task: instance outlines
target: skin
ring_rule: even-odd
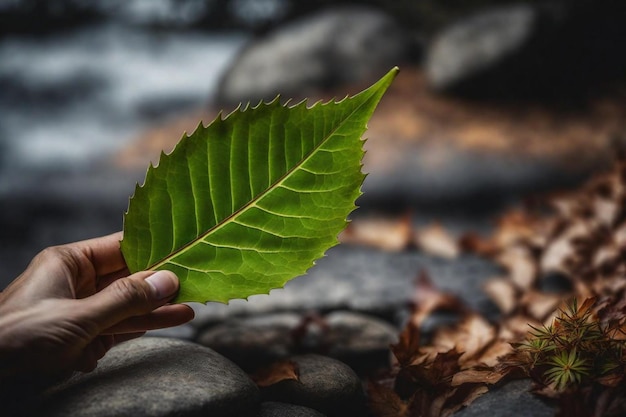
[[[163,328],[183,324],[193,318],[193,311],[188,305],[168,303],[178,291],[178,278],[170,271],[142,271],[130,276],[119,248],[121,232],[107,236],[46,249],[36,256],[27,268],[0,296],[0,387],[23,380],[36,390],[69,376],[75,371],[89,372],[96,368],[98,360],[115,344],[140,336],[147,330]]]

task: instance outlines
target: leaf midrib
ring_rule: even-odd
[[[368,97],[360,104],[353,109],[327,136],[317,145],[299,162],[286,172],[265,190],[251,200],[240,208],[209,229],[204,233],[172,252],[166,257],[149,266],[146,270],[155,270],[164,265],[181,254],[184,253],[208,236],[230,223],[235,218],[252,207],[256,207],[256,203],[272,191],[278,187],[298,169],[306,163],[342,126],[362,107],[366,104],[371,97]],[[331,104],[338,105],[337,101]],[[354,99],[358,97],[358,95],[351,98]]]

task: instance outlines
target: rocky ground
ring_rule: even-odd
[[[394,245],[390,227],[383,228],[390,242],[374,247],[361,244],[364,238],[351,240],[333,249],[306,275],[269,294],[223,304],[195,305],[196,319],[188,325],[157,332],[114,348],[91,374],[79,375],[50,391],[40,404],[18,404],[16,409],[28,414],[32,405],[41,416],[100,416],[121,415],[154,416],[369,416],[365,385],[390,366],[389,344],[395,343],[415,301],[416,279],[424,271],[436,287],[451,293],[491,320],[498,320],[499,310],[483,290],[485,281],[503,272],[494,263],[478,256],[420,243]],[[438,66],[431,62],[428,71],[408,59],[406,50],[386,51],[377,58],[378,69],[388,68],[391,61],[405,57],[407,62],[370,123],[365,169],[369,174],[355,219],[408,218],[409,234],[437,221],[455,238],[468,230],[483,234],[493,229],[492,219],[504,210],[538,194],[577,185],[590,174],[607,166],[612,156],[611,144],[622,139],[626,107],[620,94],[587,98],[583,107],[533,101],[506,102],[446,95],[436,92],[430,78]],[[120,154],[78,173],[68,170],[33,177],[27,186],[3,195],[1,262],[4,267],[3,285],[20,272],[37,250],[46,246],[114,232],[122,227],[122,215],[136,181],[140,181],[149,161],[155,161],[161,149],[170,150],[183,131],[194,128],[199,118],[209,121],[220,107],[245,97],[237,89],[220,93],[225,102],[146,132]],[[521,380],[495,387],[460,412],[459,416],[554,416],[555,407],[529,393],[529,381]],[[339,56],[337,65],[324,67],[307,78],[304,91],[314,98],[326,98],[359,90],[374,74],[369,74],[356,85],[346,85],[342,78],[359,78],[346,70]],[[455,318],[439,312],[423,323],[422,331],[426,336]],[[275,94],[273,81],[280,78],[281,67],[269,69],[268,90],[250,92],[249,100]],[[488,15],[485,19],[517,19],[521,26],[539,12],[515,10],[505,17]],[[271,54],[272,41],[283,42],[280,31],[256,45],[265,54]],[[341,26],[342,15],[335,15],[330,23],[309,22],[315,29]],[[245,77],[245,54],[254,54],[255,45],[251,45],[234,65]],[[385,31],[386,17],[372,14],[372,29]],[[223,85],[239,85],[234,71]],[[526,40],[523,28],[511,35]],[[293,80],[297,92],[303,81]],[[327,85],[329,74],[338,82]],[[350,32],[355,39],[366,35]],[[386,32],[389,37],[403,34]]]

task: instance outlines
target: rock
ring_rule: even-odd
[[[337,311],[326,316],[325,321],[328,327],[325,337],[325,345],[329,347],[328,355],[345,363],[358,372],[365,374],[371,371],[388,366],[390,356],[389,345],[396,342],[399,330],[386,322],[371,316],[344,311]]]
[[[289,358],[299,366],[299,381],[291,380],[284,380],[261,390],[262,397],[267,401],[279,401],[308,407],[319,411],[329,416],[358,416],[363,415],[365,398],[360,379],[352,369],[342,362],[323,356],[311,354],[291,357]]]
[[[382,320],[372,316],[345,311],[336,311],[325,316],[303,315],[292,313],[274,313],[227,319],[202,330],[196,342],[215,350],[250,373],[272,362],[290,355],[302,353],[316,353],[326,355],[346,363],[360,374],[365,374],[389,365],[389,344],[396,341],[398,332],[396,328]]]
[[[257,415],[257,417],[325,417],[322,413],[307,407],[284,403],[267,401],[261,404],[260,412]]]
[[[374,80],[394,66],[404,62],[409,53],[408,39],[395,21],[380,12],[368,8],[352,6],[332,9],[295,21],[256,40],[246,47],[225,73],[219,85],[216,101],[224,106],[248,102],[255,104],[262,100],[273,100],[279,92],[284,98],[299,98],[310,97],[312,93],[346,83],[366,83]]]
[[[123,416],[210,416],[254,415],[258,407],[259,395],[258,389],[243,371],[227,359],[207,348],[192,343],[168,339],[143,337],[120,345],[112,349],[100,362],[96,370],[88,374],[80,374],[53,390],[37,415],[50,417],[71,415],[76,417]]]
[[[598,95],[598,87],[616,80],[623,80],[623,74],[626,69],[626,58],[619,52],[626,32],[623,21],[626,16],[626,8],[618,2],[607,2],[599,6],[590,2],[581,1],[538,5],[520,4],[490,8],[470,15],[443,29],[434,37],[427,49],[425,66],[431,85],[439,90],[480,97],[514,99],[512,98],[553,99],[563,103],[571,99]]]
[[[513,55],[525,46],[534,35],[534,28],[537,22],[537,14],[534,8],[529,5],[520,4],[486,11],[469,17],[445,29],[435,37],[428,49],[426,63],[426,73],[431,84],[437,89],[442,90],[453,89],[476,76],[491,69]]]
[[[301,323],[300,315],[293,313],[278,313],[242,318],[228,319],[205,330],[199,335],[198,342],[203,345],[209,347],[222,354],[246,370],[252,371],[268,363],[292,354],[294,341],[292,335],[293,330]]]
[[[555,409],[544,402],[536,396],[529,392],[531,384],[529,379],[510,382],[499,388],[493,388],[486,394],[480,397],[466,408],[454,415],[460,417],[482,417],[486,415],[493,417],[550,417],[555,415]]]

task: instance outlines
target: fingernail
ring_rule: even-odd
[[[169,271],[162,270],[156,272],[147,278],[146,277],[146,282],[148,282],[152,288],[155,298],[159,300],[167,298],[175,294],[178,289],[178,279],[175,274]]]

